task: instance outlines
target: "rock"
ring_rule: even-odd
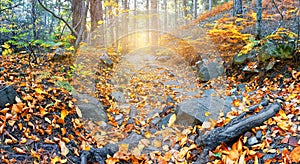
[[[161,62],[165,62],[169,60],[170,60],[170,56],[159,56],[161,57],[157,57],[157,60]]]
[[[254,50],[249,53],[247,54],[241,54],[243,55],[237,54],[234,55],[233,63],[239,65],[239,64],[243,64],[247,62],[248,61],[252,61],[256,59],[255,56],[257,52]]]
[[[216,96],[211,96],[215,92],[212,90],[208,90],[206,91],[205,91],[202,98],[194,98],[182,101],[176,108],[176,110],[177,118],[176,123],[186,125],[192,125],[195,123],[200,122],[202,123],[210,118],[217,120],[219,115],[220,111],[223,111],[225,114],[230,111],[232,99],[230,97],[226,97],[226,99]],[[206,111],[207,112],[211,113],[210,114],[209,116],[205,116]]]
[[[258,141],[256,137],[254,136],[252,137],[247,140],[247,144],[250,146],[252,146],[258,143]]]
[[[156,126],[161,120],[161,118],[160,117],[156,117],[154,118],[149,122],[152,124]]]
[[[268,153],[264,154],[263,158],[262,156],[263,161],[265,161],[269,159],[275,158],[276,157],[276,153]]]
[[[207,61],[209,60],[204,59],[203,60],[196,62],[196,70],[199,78],[202,82],[206,82],[213,78],[216,78],[224,73],[224,69],[222,64],[221,63],[211,62]]]
[[[130,118],[134,118],[138,113],[138,111],[136,107],[135,106],[131,106],[130,109],[129,116]]]
[[[124,103],[125,102],[125,98],[123,93],[119,91],[111,93],[111,95],[116,102]]]
[[[174,113],[169,113],[168,115],[161,119],[161,121],[159,123],[159,128],[161,129],[165,129],[163,128],[168,127],[169,121],[172,116]]]
[[[89,119],[94,120],[107,122],[107,117],[106,112],[102,105],[98,100],[98,99],[88,94],[82,94],[76,93],[72,95],[74,96],[73,97],[78,100],[77,101],[75,104],[81,111],[84,120],[85,119]]]
[[[55,61],[60,61],[67,57],[66,53],[65,53],[64,49],[58,47],[58,48],[55,49],[54,55],[52,60]]]
[[[166,104],[172,103],[170,104],[175,104],[175,103],[174,99],[170,96],[168,95],[166,99]]]
[[[256,138],[260,140],[262,137],[262,131],[260,130],[256,132]]]
[[[16,102],[15,98],[19,96],[18,95],[16,91],[10,86],[2,86],[5,87],[1,89],[0,92],[0,107],[1,109],[5,108],[5,105],[8,104],[12,104],[16,103]]]
[[[129,136],[122,141],[120,142],[123,144],[129,144],[129,150],[132,150],[132,148],[138,145],[140,140],[143,138],[142,135],[140,135],[134,132],[132,132]]]
[[[103,63],[103,64],[107,65],[105,66],[112,67],[113,66],[113,62],[110,58],[106,52],[99,58]]]
[[[119,126],[121,125],[124,120],[124,118],[123,114],[119,114],[115,116],[115,120],[116,120]]]
[[[278,43],[277,41],[273,42],[268,40],[265,44],[261,46],[259,51],[258,56],[259,61],[264,62],[268,61],[270,58],[274,58],[289,59],[293,57],[294,46],[292,45],[295,43],[291,42],[287,43],[289,44],[283,43]]]

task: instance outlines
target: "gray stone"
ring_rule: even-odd
[[[19,96],[18,95],[16,91],[10,86],[4,86],[4,84],[2,90],[0,87],[0,109],[5,107],[6,104],[10,104],[11,105],[15,103],[15,101],[16,103],[15,98]]]
[[[202,123],[210,118],[217,120],[219,115],[220,111],[223,111],[225,114],[231,110],[231,104],[232,100],[231,98],[226,96],[225,99],[217,96],[213,96],[210,94],[214,94],[214,90],[206,90],[204,93],[202,98],[194,98],[182,101],[183,102],[179,103],[176,109],[177,118],[176,123],[186,125],[192,125],[195,123],[200,122]],[[207,112],[211,113],[210,114],[209,116],[205,116],[206,111]]]
[[[82,94],[77,93],[73,94],[73,96],[77,101],[75,104],[81,111],[83,118],[83,119],[87,119],[101,121],[107,122],[107,117],[106,112],[102,105],[98,100],[98,99],[88,94]]]
[[[134,118],[138,113],[138,111],[136,107],[135,106],[131,106],[130,109],[129,116],[130,118]]]
[[[117,91],[112,93],[111,92],[111,96],[115,99],[114,100],[118,102],[123,103],[125,102],[125,98],[123,93],[119,91]]]
[[[261,139],[262,137],[262,131],[260,130],[256,132],[256,137],[257,139]]]
[[[110,58],[106,52],[99,58],[106,66],[111,67],[113,66],[113,62]]]
[[[264,154],[263,158],[262,156],[263,161],[265,161],[269,159],[275,158],[276,156],[276,154],[274,153],[266,153],[268,154]]]
[[[160,117],[156,117],[154,118],[149,122],[152,124],[156,126],[161,120],[161,118]]]
[[[210,79],[217,78],[219,76],[224,74],[224,69],[222,64],[221,63],[211,62],[207,61],[209,60],[204,59],[203,60],[196,62],[196,70],[199,78],[202,82],[206,82],[210,80]]]
[[[159,56],[161,57],[157,57],[157,60],[161,62],[165,62],[169,60],[170,60],[170,56]]]
[[[247,140],[247,144],[250,146],[252,146],[258,143],[258,141],[256,137],[254,136],[252,137]]]
[[[129,146],[129,150],[132,150],[132,148],[138,145],[140,140],[143,138],[142,135],[140,135],[134,132],[133,132],[122,141],[120,142],[124,144],[128,144]]]

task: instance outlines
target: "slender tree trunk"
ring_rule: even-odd
[[[91,24],[91,32],[92,32],[96,29],[99,24],[98,23],[99,21],[103,21],[103,13],[102,4],[102,0],[90,0],[90,8]]]
[[[164,23],[164,29],[165,31],[168,30],[168,20],[167,5],[167,0],[165,0],[163,1],[164,11],[164,20],[163,25]]]
[[[175,12],[174,21],[175,26],[177,26],[177,14],[178,10],[177,5],[178,7],[177,0],[174,0],[174,8]]]
[[[211,12],[212,8],[212,0],[209,0],[208,7],[208,8]]]
[[[198,5],[198,1],[197,0],[193,0],[193,4],[194,14],[194,19],[196,19],[198,15],[197,14],[197,10],[198,6],[196,5]]]
[[[184,17],[187,17],[187,7],[186,0],[182,0],[183,14]]]
[[[158,19],[157,14],[156,16],[158,10],[157,7],[157,0],[151,0],[151,6],[152,14],[153,14],[151,18],[151,29],[155,29],[156,30],[158,26]],[[157,45],[158,38],[156,37],[158,37],[156,33],[152,33],[151,38],[151,40],[152,44]]]
[[[89,0],[85,1],[87,2],[80,0],[73,0],[72,3],[72,13],[73,13],[72,25],[77,33],[78,33],[76,40],[74,44],[75,49],[77,49],[79,47],[79,43],[83,40],[85,39],[84,33],[86,30],[86,20],[89,3]]]
[[[149,1],[151,0],[146,0],[146,8],[147,12],[146,25],[147,30],[146,34],[147,32],[146,37],[146,41],[148,45],[150,38],[149,36],[150,34],[149,30],[150,28],[150,19],[149,21],[150,14],[149,10],[150,6],[149,3],[150,5]]]
[[[242,0],[234,0],[234,11],[233,15],[239,17],[243,17],[243,13]]]
[[[36,23],[37,23],[37,19],[36,6],[36,2],[37,2],[36,0],[32,0],[31,13],[32,19],[33,31],[32,29],[33,33],[33,36],[34,40],[38,39],[37,32],[38,31]]]
[[[256,21],[257,19],[256,24],[256,39],[261,39],[262,35],[261,32],[262,34],[262,0],[257,0],[257,10]]]

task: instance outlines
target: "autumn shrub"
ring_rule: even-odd
[[[249,39],[254,36],[250,34],[245,34],[240,31],[244,29],[244,27],[240,25],[236,25],[241,21],[243,21],[246,19],[238,18],[238,19],[231,17],[232,18],[227,18],[223,18],[218,20],[215,25],[213,29],[209,30],[209,34],[211,38],[217,46],[218,47],[220,51],[224,51],[235,52],[240,51],[244,45],[248,44],[250,42]]]

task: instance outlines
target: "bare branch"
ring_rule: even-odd
[[[19,6],[20,5],[22,4],[20,3],[17,4],[13,6],[8,7],[1,9],[0,8],[0,12],[2,12],[9,9],[12,9]]]
[[[40,0],[38,0],[39,3],[43,9],[50,13],[56,18],[62,21],[63,21],[73,34],[77,37],[79,36],[78,32],[73,28],[72,28],[66,20],[61,17],[57,15],[52,11],[45,6],[44,6]]]

